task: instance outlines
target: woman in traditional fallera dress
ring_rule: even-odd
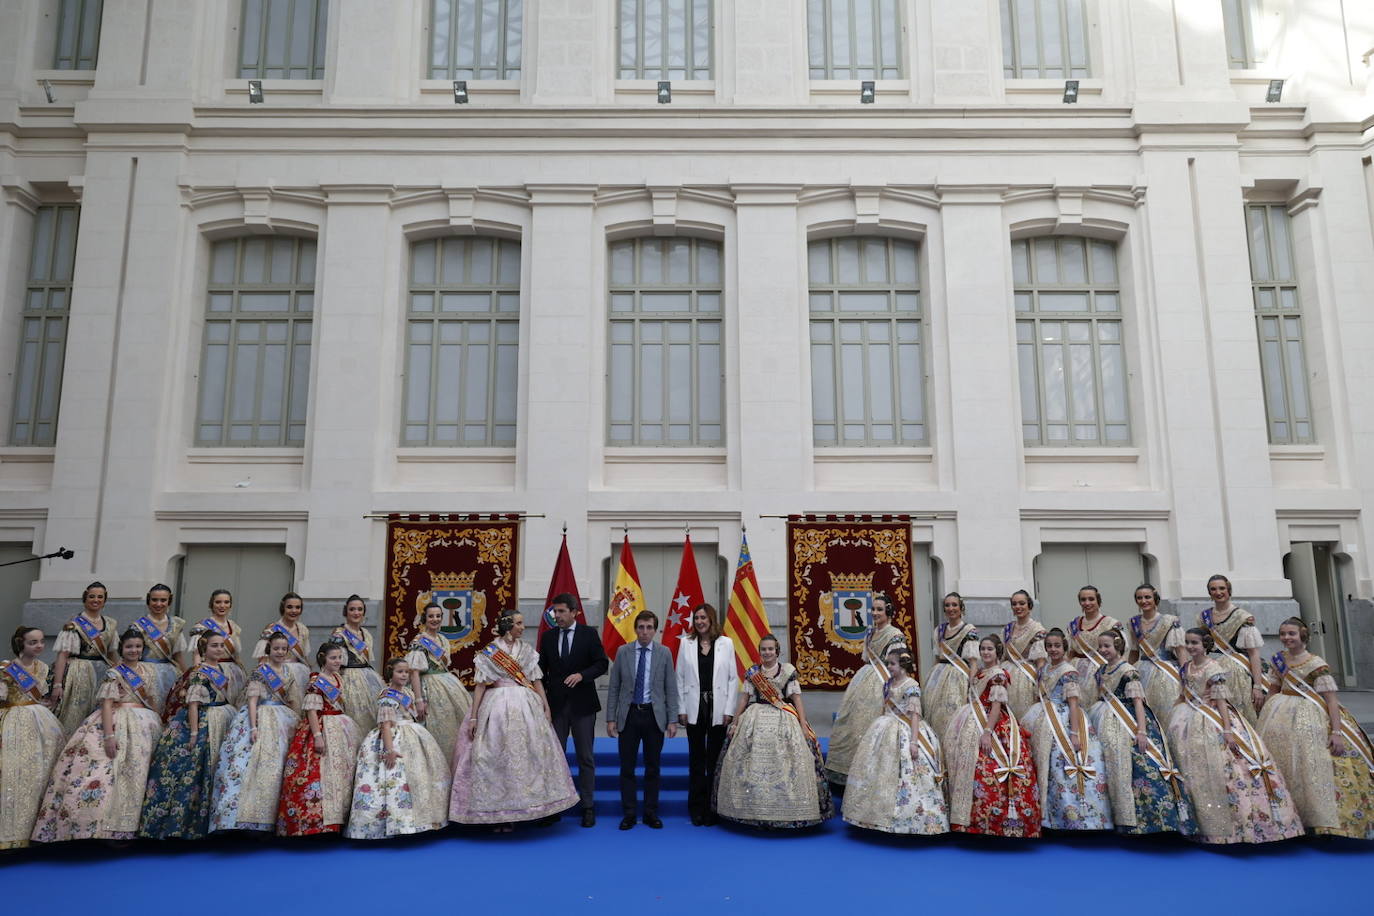
[[[101,707],[87,717],[59,753],[42,800],[32,837],[36,844],[86,839],[132,840],[138,829],[150,761],[162,727],[152,688],[154,671],[140,661],[145,649],[142,633],[131,627],[120,636],[116,652],[122,663],[108,670],[97,694]]]
[[[45,647],[42,629],[20,626],[11,638],[14,659],[0,662],[0,850],[24,847],[29,844],[48,777],[66,739],[60,722],[51,712],[47,695],[49,668],[39,657]]]
[[[977,643],[981,664],[971,680],[966,704],[955,714],[943,745],[949,790],[950,828],[956,832],[1015,837],[1037,838],[1041,832],[1041,812],[1031,737],[1007,706],[1007,685],[1009,676],[1002,663],[1004,651],[1000,638],[990,634]]]
[[[343,610],[344,623],[334,629],[331,638],[341,641],[346,653],[346,661],[342,671],[344,704],[362,734],[372,730],[376,724],[376,698],[386,685],[374,666],[373,637],[362,625],[367,610],[364,599],[355,594],[346,600]]]
[[[1135,589],[1134,600],[1141,613],[1132,618],[1126,635],[1130,661],[1138,671],[1140,683],[1144,691],[1144,701],[1162,724],[1166,723],[1179,694],[1178,666],[1185,659],[1183,631],[1177,616],[1159,612],[1160,596],[1153,585],[1145,583]]]
[[[1374,840],[1374,747],[1351,713],[1339,703],[1337,685],[1323,658],[1307,652],[1308,626],[1298,618],[1289,618],[1279,628],[1279,638],[1285,650],[1273,656],[1270,692],[1260,712],[1259,730],[1285,779],[1303,823],[1310,833]]]
[[[286,637],[288,644],[287,664],[291,666],[292,675],[299,677],[302,690],[308,678],[313,661],[310,629],[300,621],[303,611],[303,598],[294,592],[287,592],[279,601],[279,619],[264,629],[253,648],[252,657],[256,663],[262,663],[269,655],[269,639],[275,634],[280,633]]]
[[[761,639],[758,647],[761,663],[750,668],[741,686],[739,704],[717,767],[714,804],[718,817],[746,825],[775,829],[801,828],[816,825],[834,815],[833,803],[825,777],[818,742],[807,721],[795,667],[779,660],[779,642],[770,633]]]
[[[1121,622],[1102,611],[1100,591],[1093,585],[1084,585],[1078,592],[1077,597],[1082,614],[1070,622],[1068,638],[1068,657],[1078,672],[1079,700],[1086,707],[1097,700],[1096,691],[1095,672],[1106,662],[1097,651],[1097,638],[1103,633],[1122,627]]]
[[[521,640],[525,625],[521,614],[506,612],[497,619],[497,638],[475,656],[476,686],[469,715],[461,727],[455,747],[449,819],[459,823],[493,825],[497,832],[510,832],[512,823],[538,820],[563,811],[579,802],[563,748],[557,740],[541,681],[542,675],[536,650]]]
[[[1145,703],[1142,679],[1134,667],[1122,657],[1127,645],[1123,634],[1116,629],[1098,637],[1098,649],[1107,663],[1097,673],[1099,699],[1088,714],[1101,742],[1115,830],[1129,835],[1178,831],[1190,836],[1196,832],[1187,795],[1154,712]]]
[[[353,782],[360,732],[344,699],[341,672],[346,657],[344,645],[331,639],[315,655],[321,671],[310,679],[302,704],[304,712],[290,741],[283,769],[283,779],[277,810],[277,835],[298,836],[341,832],[351,802]]]
[[[295,662],[289,634],[275,631],[266,641],[267,656],[252,673],[245,694],[245,705],[236,715],[227,733],[215,774],[213,810],[210,825],[211,831],[234,830],[269,832],[275,829],[285,760],[289,743],[299,723],[305,686],[311,675],[306,665]]]
[[[861,656],[864,663],[851,679],[844,692],[832,730],[825,759],[826,777],[831,782],[840,786],[846,783],[851,759],[867,729],[884,711],[883,687],[888,675],[884,661],[893,646],[906,647],[906,636],[891,623],[890,604],[886,595],[877,592],[873,597],[870,629],[864,640]]]
[[[187,689],[197,667],[203,660],[197,653],[200,635],[207,633],[223,636],[226,654],[218,667],[228,680],[227,701],[236,706],[240,705],[247,680],[247,674],[239,660],[244,630],[230,619],[233,603],[232,593],[225,589],[216,589],[211,594],[208,604],[210,615],[186,628],[183,637],[183,654],[191,656],[190,666],[181,676],[168,694],[163,710],[163,724],[168,723],[185,706]]]
[[[159,740],[150,765],[139,833],[139,837],[155,839],[200,839],[209,832],[213,784],[221,746],[236,711],[227,701],[229,682],[221,667],[226,652],[224,636],[206,631],[198,639],[195,654],[203,660],[194,670],[188,684],[185,705],[165,728]]]
[[[404,658],[393,658],[387,661],[384,673],[390,684],[377,698],[377,727],[365,737],[359,748],[350,818],[344,835],[353,839],[379,839],[440,829],[447,826],[450,788],[449,763],[432,734],[416,722],[417,697],[409,687],[411,672]]]
[[[946,621],[939,626],[935,635],[936,659],[927,677],[923,690],[923,705],[926,720],[944,742],[953,715],[966,702],[972,667],[978,659],[978,634],[976,629],[964,620],[965,607],[962,597],[957,593],[951,592],[943,598],[942,606]]]
[[[53,645],[56,658],[53,668],[53,684],[51,698],[56,705],[55,714],[62,723],[66,735],[70,737],[99,704],[97,692],[103,684],[111,661],[119,658],[115,644],[118,634],[116,619],[101,614],[107,599],[107,589],[101,582],[92,582],[82,593],[83,610],[62,627]]]
[[[948,810],[943,790],[944,776],[941,748],[934,732],[921,718],[920,688],[915,679],[914,657],[900,644],[887,655],[887,669],[893,673],[883,688],[884,713],[868,727],[853,758],[842,809],[843,820],[853,825],[889,833],[932,835],[949,832]]]
[[[1043,644],[1046,628],[1031,617],[1035,602],[1026,590],[1018,590],[1009,597],[1013,620],[1005,626],[1002,636],[1007,658],[1005,666],[1009,672],[1008,704],[1014,715],[1021,720],[1038,701],[1038,676],[1046,656]]]
[[[185,626],[185,619],[168,614],[173,595],[168,585],[158,584],[148,590],[145,599],[147,612],[136,619],[133,625],[145,635],[145,654],[142,662],[151,666],[155,674],[155,682],[152,686],[160,705],[164,705],[166,700],[183,671],[182,654],[180,650],[182,633]]]
[[[1199,613],[1197,626],[1207,630],[1212,639],[1215,660],[1227,673],[1226,686],[1230,703],[1252,726],[1258,723],[1257,710],[1265,695],[1267,678],[1260,652],[1263,646],[1263,638],[1248,611],[1231,603],[1232,585],[1226,576],[1217,573],[1208,580],[1207,589],[1214,606]]]
[[[1260,734],[1232,707],[1225,681],[1232,675],[1207,654],[1213,649],[1211,634],[1204,628],[1191,628],[1184,633],[1188,660],[1181,668],[1181,693],[1168,724],[1170,747],[1187,788],[1199,831],[1196,839],[1207,844],[1264,843],[1300,836],[1305,832],[1283,778]]]
[[[430,604],[424,611],[424,628],[412,643],[405,657],[410,675],[410,685],[417,700],[416,715],[437,741],[446,761],[451,761],[461,723],[468,717],[472,702],[471,696],[455,673],[450,671],[450,644],[448,638],[440,631],[445,611],[438,604]]]
[[[1104,830],[1113,827],[1101,744],[1089,722],[1082,702],[1078,669],[1067,660],[1067,638],[1061,630],[1054,628],[1045,636],[1044,644],[1048,658],[1039,678],[1040,702],[1028,712],[1023,722],[1033,739],[1043,824],[1046,828],[1064,830]]]

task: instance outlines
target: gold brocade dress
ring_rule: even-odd
[[[0,698],[0,850],[28,846],[47,780],[57,756],[62,750],[65,737],[60,721],[26,689],[2,671],[12,663],[4,660],[0,665],[0,688],[5,692]],[[24,669],[33,680],[33,690],[45,696],[48,689],[49,668],[42,660],[35,660],[33,669]]]
[[[71,620],[62,627],[54,642],[53,653],[69,652],[63,680],[63,693],[54,712],[60,721],[67,736],[72,735],[97,705],[97,692],[103,683],[109,667],[108,658],[99,651],[89,637]],[[114,618],[102,615],[100,637],[108,654],[118,651],[118,624]]]
[[[154,620],[151,614],[145,614],[135,619],[132,626],[145,634],[145,645],[142,661],[154,671],[155,677],[150,689],[156,696],[159,704],[165,705],[167,698],[183,673],[174,660],[183,645],[182,638],[186,623],[182,617],[169,616],[160,621]]]
[[[1213,608],[1205,608],[1199,615],[1197,626],[1205,628],[1212,627],[1240,656],[1245,656],[1248,649],[1262,649],[1263,639],[1255,624],[1254,617],[1241,607],[1233,606],[1229,614],[1222,621],[1212,621]],[[1243,663],[1225,653],[1219,644],[1211,655],[1228,675],[1226,679],[1227,699],[1251,725],[1257,724],[1258,718],[1252,694],[1254,685],[1252,672],[1247,662]]]
[[[967,702],[969,678],[963,669],[946,659],[941,649],[942,644],[952,654],[960,658],[971,668],[976,668],[978,663],[978,631],[970,624],[962,620],[957,627],[950,628],[946,622],[939,625],[935,639],[936,660],[928,674],[923,688],[923,705],[927,720],[942,742],[946,741],[950,721],[957,710]]]
[[[375,662],[374,641],[370,632],[364,629],[361,636],[343,626],[338,626],[331,632],[331,639],[342,641],[346,654],[346,663],[340,674],[343,684],[343,704],[358,727],[360,734],[365,734],[376,727],[377,697],[386,686],[381,676],[373,666]]]
[[[412,671],[419,671],[422,696],[427,708],[422,724],[435,738],[448,761],[452,760],[460,726],[467,717],[471,707],[472,697],[457,676],[448,669],[448,639],[441,634],[436,642],[423,632],[411,645],[405,658]]]
[[[845,785],[853,756],[867,728],[883,713],[884,705],[883,693],[885,678],[872,661],[885,662],[887,655],[895,645],[906,646],[906,636],[896,627],[890,624],[879,631],[869,633],[864,642],[863,657],[865,664],[853,677],[844,692],[832,730],[825,759],[825,770],[828,781]]]
[[[1043,642],[1047,630],[1039,621],[1031,620],[1019,631],[1015,630],[1016,624],[1014,620],[1005,625],[1003,632],[1003,641],[1007,648],[1007,667],[1010,679],[1007,686],[1008,704],[1015,716],[1021,720],[1039,700],[1037,684],[1038,672],[1046,658]],[[1011,657],[1013,648],[1034,672],[1034,676]]]
[[[1139,653],[1139,660],[1135,665],[1144,693],[1144,701],[1162,724],[1167,722],[1179,693],[1179,684],[1175,675],[1179,662],[1175,650],[1184,646],[1184,632],[1176,615],[1158,613],[1150,623],[1145,622],[1142,615],[1133,616],[1126,631],[1128,649]],[[1150,658],[1151,654],[1160,660],[1158,664]]]
[[[1080,701],[1086,708],[1098,699],[1095,674],[1106,660],[1098,653],[1096,644],[1097,638],[1113,629],[1122,627],[1121,622],[1104,613],[1090,626],[1086,624],[1085,617],[1081,615],[1070,622],[1069,631],[1069,659],[1077,670],[1079,675]]]
[[[1286,655],[1274,655],[1275,678],[1270,682],[1271,693],[1260,713],[1259,730],[1285,779],[1304,825],[1313,833],[1374,840],[1374,752],[1368,738],[1346,708],[1339,707],[1345,746],[1343,755],[1334,756],[1330,749],[1330,721],[1324,702],[1326,694],[1337,692],[1337,685],[1322,657],[1310,654],[1300,663],[1289,666]],[[1312,690],[1309,694],[1287,683],[1280,672],[1286,667]]]

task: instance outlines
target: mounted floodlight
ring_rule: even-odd
[[[1269,103],[1277,103],[1281,101],[1285,81],[1282,79],[1273,79],[1269,81],[1265,99]]]
[[[264,102],[264,94],[261,80],[248,80],[248,97],[250,104],[260,104]]]
[[[668,104],[672,102],[671,81],[658,81],[657,86],[657,100],[659,104]]]
[[[1072,104],[1078,102],[1079,90],[1079,80],[1066,80],[1062,100],[1065,104]]]
[[[466,80],[455,80],[453,83],[454,104],[467,104],[469,101],[469,97]]]
[[[875,100],[876,90],[874,81],[862,81],[859,100],[863,104],[872,104]]]
[[[47,102],[51,104],[55,102],[55,99],[51,82],[47,79],[40,79],[39,83],[45,94]]]

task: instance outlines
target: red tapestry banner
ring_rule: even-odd
[[[471,688],[474,653],[496,636],[495,624],[502,610],[517,608],[519,522],[516,516],[497,516],[479,520],[448,520],[444,517],[393,517],[388,520],[383,640],[387,656],[402,655],[421,630],[424,607],[433,601],[445,609],[442,633],[448,638],[452,670]]]
[[[910,519],[889,516],[875,521],[863,516],[808,517],[794,516],[787,523],[789,580],[788,611],[791,658],[803,687],[842,690],[864,663],[863,646],[871,624],[873,595],[880,592],[888,596],[894,624],[906,634],[919,668],[919,636],[915,622]]]

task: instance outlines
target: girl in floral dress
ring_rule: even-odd
[[[354,839],[379,839],[440,829],[447,825],[450,784],[449,765],[433,735],[415,721],[417,700],[408,686],[412,674],[405,659],[394,658],[387,661],[384,671],[390,685],[378,696],[378,726],[364,738],[358,753],[352,807],[345,836]]]
[[[143,634],[132,627],[121,635],[117,648],[121,663],[108,670],[97,694],[101,706],[80,725],[59,754],[40,805],[32,839],[36,844],[86,839],[131,840],[138,829],[150,761],[162,727],[152,684],[155,672],[141,661],[145,648]]]
[[[291,665],[291,673],[299,678],[302,691],[313,664],[310,630],[300,620],[303,613],[303,598],[294,592],[288,592],[279,601],[279,619],[263,630],[251,654],[256,664],[265,661],[270,654],[268,640],[276,634],[281,634],[288,640],[287,664]]]
[[[115,643],[119,633],[116,620],[101,613],[107,598],[107,588],[100,582],[91,582],[82,593],[83,610],[62,627],[54,643],[53,687],[51,693],[56,715],[62,723],[66,735],[70,737],[100,703],[97,692],[105,683],[105,676],[110,664],[117,664],[120,659]]]
[[[155,674],[155,683],[153,687],[160,705],[164,705],[167,698],[182,673],[181,636],[185,626],[185,620],[178,616],[170,616],[169,610],[173,595],[170,587],[158,583],[148,590],[145,599],[147,612],[134,621],[133,626],[143,632],[146,645],[144,662],[153,666]]]
[[[1006,665],[1009,675],[1008,702],[1013,714],[1022,719],[1039,701],[1038,683],[1039,671],[1043,665],[1046,655],[1043,644],[1046,628],[1031,617],[1035,602],[1026,590],[1018,590],[1009,597],[1013,620],[1005,625],[1002,636],[1007,657]]]
[[[374,667],[373,637],[363,626],[366,610],[365,600],[356,594],[347,599],[343,609],[344,623],[333,630],[331,638],[341,643],[346,651],[346,660],[341,672],[343,687],[343,702],[361,732],[366,733],[376,726],[376,698],[386,685]]]
[[[957,712],[949,727],[949,739],[945,743],[945,761],[950,783],[950,828],[956,832],[1031,838],[1041,836],[1041,812],[1030,736],[1007,707],[1008,674],[1002,664],[1003,646],[999,637],[990,634],[978,643],[981,666],[970,681],[968,702]]]
[[[229,728],[215,775],[214,804],[210,827],[211,831],[232,830],[268,832],[275,830],[284,763],[289,742],[299,723],[305,685],[310,676],[309,668],[291,661],[293,652],[288,633],[274,632],[266,641],[267,657],[250,675],[244,708],[238,712]]]
[[[286,837],[341,832],[351,802],[355,764],[360,733],[345,704],[341,671],[345,658],[344,645],[332,639],[321,647],[316,657],[321,672],[311,679],[302,703],[305,713],[292,736],[283,768],[283,779],[277,811],[277,833]]]
[[[936,658],[923,686],[923,707],[926,719],[942,741],[946,740],[949,725],[955,713],[967,700],[969,682],[973,668],[979,656],[977,630],[964,619],[965,607],[962,597],[957,593],[952,592],[944,597],[942,606],[946,621],[940,624],[935,635]]]
[[[228,680],[226,701],[235,706],[240,705],[247,680],[247,674],[239,660],[243,637],[243,629],[230,619],[233,603],[232,595],[227,589],[214,589],[207,604],[211,614],[186,628],[183,643],[183,654],[191,654],[191,666],[181,676],[168,694],[163,711],[163,722],[168,723],[184,707],[189,683],[197,667],[204,659],[196,652],[200,636],[207,633],[223,636],[225,644],[225,657],[219,664],[219,669]]]
[[[424,628],[412,643],[405,658],[410,672],[410,688],[417,698],[417,715],[439,744],[446,760],[451,762],[459,728],[471,709],[472,697],[454,672],[450,672],[449,639],[440,631],[445,611],[435,603],[425,609]]]
[[[1178,666],[1185,659],[1183,631],[1177,616],[1159,611],[1160,596],[1153,585],[1145,583],[1135,589],[1134,600],[1141,613],[1132,617],[1126,636],[1130,661],[1137,671],[1144,694],[1144,701],[1161,723],[1166,723],[1179,694]]]
[[[20,626],[10,640],[14,659],[0,662],[0,850],[24,847],[29,844],[48,777],[66,739],[61,725],[48,706],[48,667],[39,657],[45,647],[42,629]]]

